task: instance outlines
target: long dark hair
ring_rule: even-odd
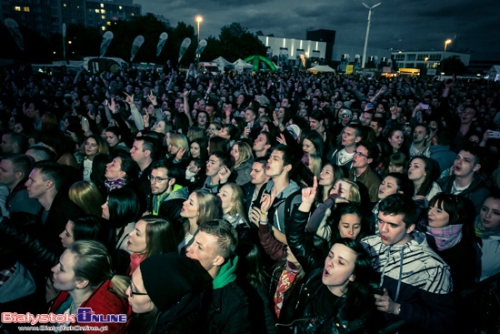
[[[335,241],[335,244],[341,244],[351,249],[356,255],[355,268],[352,274],[355,275],[355,280],[350,282],[347,286],[347,291],[342,299],[343,302],[339,309],[340,318],[348,320],[361,319],[365,318],[367,313],[370,313],[370,309],[374,309],[374,298],[372,293],[370,290],[370,279],[372,270],[370,257],[362,245],[359,241],[346,238],[342,238]],[[360,314],[360,309],[364,313]]]
[[[106,239],[104,230],[98,217],[93,215],[85,215],[83,216],[79,216],[72,220],[73,226],[73,237],[74,241],[83,240],[93,240],[105,243]]]
[[[208,160],[208,152],[207,148],[208,144],[206,139],[204,138],[197,138],[193,140],[192,140],[189,146],[194,143],[198,144],[198,145],[200,149],[200,155],[199,159],[203,161],[204,162]]]
[[[423,182],[417,192],[416,195],[420,195],[425,196],[429,193],[432,187],[434,180],[434,173],[435,175],[434,165],[431,159],[424,156],[414,156],[410,161],[410,165],[415,159],[419,159],[423,161],[425,165],[424,169],[426,174]]]
[[[381,180],[383,180],[388,177],[391,177],[395,179],[398,187],[397,192],[400,192],[407,195],[412,196],[414,192],[414,187],[413,182],[411,182],[408,178],[407,174],[397,173],[389,173]]]
[[[370,235],[369,225],[365,217],[359,204],[355,203],[338,203],[336,209],[332,212],[331,221],[331,233],[330,244],[333,245],[338,240],[343,239],[340,235],[339,226],[340,221],[343,216],[347,214],[353,214],[357,216],[360,220],[360,231],[358,235],[354,240],[361,240],[365,236]]]
[[[328,165],[332,167],[333,173],[333,181],[331,185],[329,186],[328,193],[333,189],[333,187],[337,181],[346,177],[347,173],[344,167],[328,162],[323,165],[322,170]],[[318,203],[322,203],[323,201],[323,190],[325,186],[319,185],[318,188],[317,195],[317,199],[316,199]]]
[[[95,156],[93,160],[92,167],[92,172],[90,176],[91,181],[92,181],[97,185],[101,192],[101,193],[105,193],[104,183],[106,179],[105,177],[106,165],[113,160],[111,156],[107,154],[100,153]]]
[[[140,206],[138,198],[135,192],[131,189],[127,187],[112,190],[109,194],[108,199],[109,217],[110,227],[115,228],[120,228],[125,227],[129,222],[136,221],[139,216],[140,212]]]
[[[321,158],[323,155],[323,148],[324,144],[322,136],[316,131],[314,130],[303,130],[304,133],[301,137],[301,149],[303,143],[305,139],[308,139],[313,145],[316,151],[316,155],[320,156]]]

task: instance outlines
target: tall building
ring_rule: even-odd
[[[133,4],[132,0],[114,1],[108,1],[86,0],[86,26],[99,27],[103,30],[106,30],[106,27],[111,25],[112,22],[120,20],[126,20],[136,16],[141,16],[141,6]]]
[[[290,62],[295,65],[300,61],[300,57],[303,53],[308,58],[325,59],[326,51],[326,43],[322,42],[307,40],[300,40],[289,38],[282,38],[270,36],[260,36],[259,34],[258,38],[267,48],[267,58],[272,59],[275,55],[280,63],[292,61]]]
[[[448,52],[433,50],[428,51],[404,51],[392,52],[391,57],[397,62],[397,67],[402,68],[417,68],[438,69],[441,65],[441,61],[446,58],[453,57],[457,57],[465,66],[469,66],[470,58],[470,54],[457,52],[447,51]]]
[[[5,0],[0,0],[0,19],[12,18],[20,25],[38,31],[43,35],[47,36],[52,33],[61,33],[62,23],[71,24],[80,24],[91,27],[99,27],[104,31],[113,21],[130,19],[129,18],[141,15],[141,5],[133,4],[132,0],[105,1],[87,0],[23,0],[19,1]]]
[[[336,31],[332,30],[322,29],[318,29],[320,30],[313,30],[307,31],[307,40],[309,40],[321,42],[326,42],[326,47],[325,56],[324,58],[328,61],[330,61],[334,59],[332,57],[333,53],[333,49],[335,41]]]

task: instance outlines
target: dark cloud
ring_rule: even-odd
[[[204,18],[201,29],[202,37],[219,35],[222,26],[238,22],[253,32],[259,31],[279,37],[305,39],[307,29],[329,29],[337,31],[334,54],[351,53],[362,53],[366,29],[368,11],[360,2],[364,2],[371,6],[379,2],[383,3],[373,10],[368,54],[377,54],[381,57],[389,55],[389,49],[432,49],[441,50],[445,39],[453,37],[454,41],[448,50],[471,49],[473,59],[500,59],[500,47],[498,42],[492,39],[498,28],[498,21],[495,14],[499,0],[445,0],[441,1],[427,0],[363,0],[356,2],[349,0],[316,0],[312,3],[301,0],[207,0],[203,1],[167,0],[152,1],[142,0],[133,0],[143,6],[143,13],[151,12],[161,14],[170,20],[173,27],[180,21],[195,26],[194,17],[199,14]]]

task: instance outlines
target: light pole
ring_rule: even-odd
[[[441,72],[444,72],[444,63],[445,57],[447,46],[448,44],[452,43],[452,40],[451,39],[447,39],[444,43],[444,48],[442,64],[441,68]]]
[[[365,68],[366,57],[366,53],[368,40],[370,27],[371,17],[371,12],[373,8],[377,7],[382,4],[380,3],[376,4],[371,7],[370,7],[364,3],[362,3],[363,5],[364,6],[369,9],[368,18],[367,28],[366,33],[365,41],[364,45],[362,63],[362,68]]]
[[[195,21],[197,22],[197,26],[198,40],[198,45],[200,41],[200,24],[203,20],[203,19],[199,14],[197,17],[196,15]]]

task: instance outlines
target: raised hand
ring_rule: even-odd
[[[88,120],[84,117],[82,117],[81,122],[82,131],[85,133],[88,132],[90,127],[89,124]]]
[[[260,207],[261,212],[267,213],[269,210],[272,204],[271,194],[264,194],[261,199],[261,209]]]
[[[179,149],[176,154],[175,160],[180,161],[182,158],[186,150],[185,148],[179,148]]]
[[[287,145],[287,143],[284,135],[281,133],[277,138],[276,136],[276,141],[281,144],[286,145]]]
[[[302,202],[305,203],[310,204],[314,203],[316,197],[318,184],[317,178],[316,176],[314,177],[313,186],[311,187],[303,188],[302,191]]]
[[[153,105],[157,105],[157,99],[155,95],[154,95],[152,90],[150,90],[150,95],[149,93],[148,98]]]
[[[133,93],[132,95],[127,94],[126,92],[123,93],[127,96],[126,97],[125,101],[130,105],[132,105],[134,102],[134,97]]]
[[[226,183],[231,173],[231,171],[226,166],[222,166],[219,171],[218,174],[219,178],[221,182],[222,183]]]
[[[112,99],[111,97],[110,102],[108,102],[107,106],[109,109],[113,114],[116,113],[116,104],[113,97]]]

